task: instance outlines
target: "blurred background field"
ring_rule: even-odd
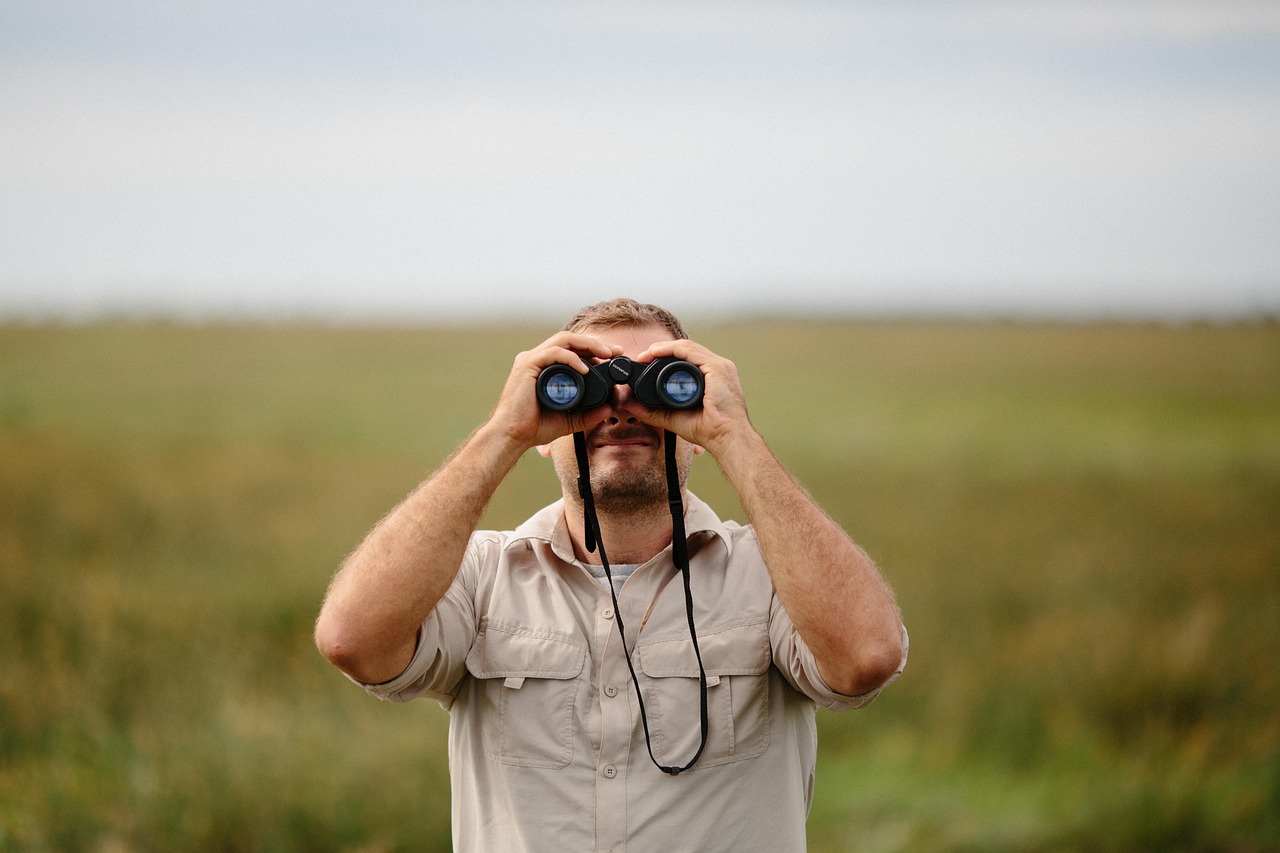
[[[822,746],[810,834],[812,851],[1262,851],[1280,848],[1280,335],[1275,322],[1227,325],[790,321],[694,325],[699,339],[739,363],[756,422],[784,461],[878,561],[897,591],[912,638],[912,658],[904,677],[865,712],[820,715]],[[331,572],[366,531],[484,417],[516,351],[539,342],[546,329],[511,326],[421,328],[96,322],[88,325],[0,325],[0,851],[441,851],[449,849],[446,715],[430,702],[396,706],[371,700],[326,664],[311,646],[311,625]],[[490,507],[487,523],[509,526],[557,495],[544,459],[524,459]],[[696,463],[692,487],[730,516],[738,505],[712,462]]]

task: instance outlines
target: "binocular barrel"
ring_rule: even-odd
[[[607,402],[614,385],[628,385],[639,402],[652,408],[687,409],[701,405],[704,389],[704,377],[699,368],[689,362],[670,356],[660,358],[648,363],[637,362],[625,356],[619,356],[590,366],[586,376],[566,364],[554,364],[543,369],[536,380],[537,401],[547,410],[562,412],[593,409]]]

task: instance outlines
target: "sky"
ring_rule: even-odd
[[[0,0],[0,317],[92,317],[104,314],[417,320],[468,317],[564,316],[585,303],[624,294],[686,312],[1230,317],[1280,313],[1280,3],[1273,0],[930,0],[751,2],[403,2]]]

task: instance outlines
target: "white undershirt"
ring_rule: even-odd
[[[641,564],[630,564],[614,565],[610,564],[610,570],[615,594],[619,593],[624,582]],[[591,574],[604,587],[608,589],[606,576],[603,565],[585,565]]]

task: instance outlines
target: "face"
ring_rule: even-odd
[[[628,408],[632,390],[624,384],[612,389],[612,413],[586,435],[592,490],[598,510],[606,514],[630,514],[666,505],[667,497],[663,432],[640,422]],[[673,340],[671,334],[661,327],[647,325],[606,328],[589,328],[583,331],[605,343],[620,346],[624,355],[634,358],[658,341]],[[581,503],[577,488],[578,470],[572,435],[555,440],[544,452],[551,456],[567,500]],[[694,447],[681,439],[677,443],[677,469],[681,487],[685,483],[694,451]]]

